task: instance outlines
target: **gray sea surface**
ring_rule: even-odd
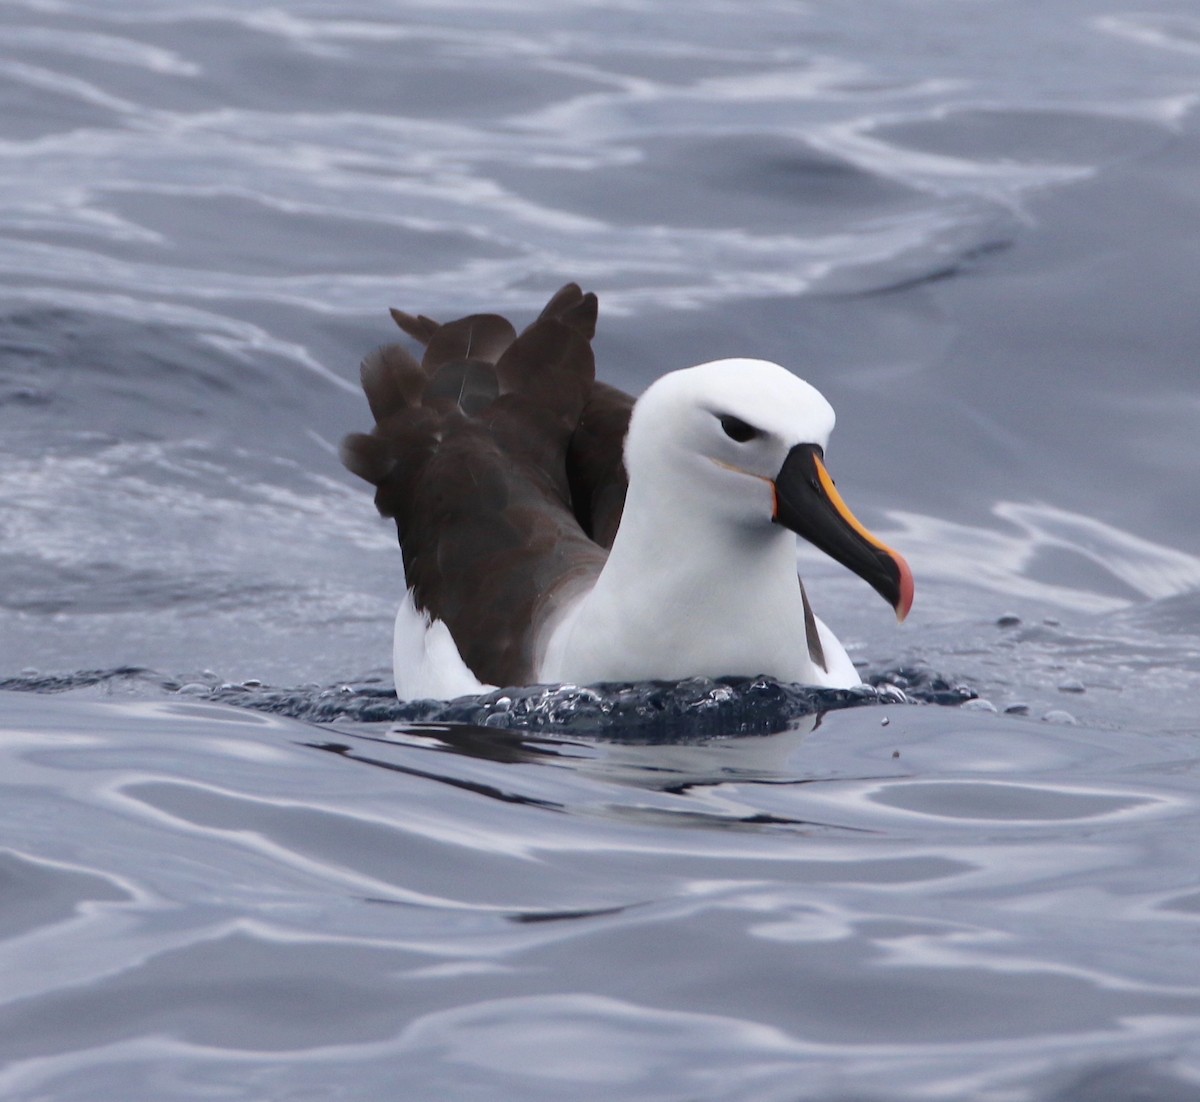
[[[285,0],[272,6],[217,0],[0,0],[0,1097],[9,1101],[508,1099],[587,1102],[1200,1099],[1200,129],[1200,13],[1193,0],[844,0],[840,3],[612,0]],[[636,393],[665,371],[729,354],[778,359],[820,388],[840,414],[828,462],[857,515],[909,558],[918,583],[914,612],[901,628],[865,585],[810,549],[798,555],[810,597],[877,689],[836,699],[769,684],[547,690],[435,705],[390,700],[390,624],[403,584],[394,532],[335,456],[339,437],[370,424],[356,378],[359,357],[396,336],[388,306],[449,318],[488,308],[525,322],[568,279],[600,294],[599,374]]]

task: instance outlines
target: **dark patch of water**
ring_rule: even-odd
[[[389,683],[360,683],[278,689],[254,680],[233,684],[208,675],[191,678],[167,677],[145,668],[131,667],[46,674],[31,672],[0,680],[0,690],[54,693],[98,686],[129,692],[157,690],[318,723],[333,721],[460,724],[485,728],[553,732],[654,742],[677,742],[735,735],[768,734],[786,730],[802,718],[842,709],[883,704],[924,703],[955,706],[978,697],[974,690],[929,670],[909,666],[871,673],[863,685],[849,689],[830,689],[781,682],[772,678],[693,678],[678,682],[652,681],[593,685],[539,685],[507,688],[448,701],[397,699]]]

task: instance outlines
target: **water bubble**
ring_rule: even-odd
[[[965,701],[960,707],[960,710],[966,711],[988,713],[997,713],[997,708],[993,703],[985,698],[976,698]]]
[[[1058,709],[1053,709],[1046,712],[1042,718],[1044,722],[1059,725],[1078,725],[1078,721],[1071,713]]]
[[[1058,684],[1058,692],[1081,694],[1086,691],[1084,684],[1079,680],[1071,679]]]
[[[206,696],[211,694],[212,690],[209,685],[199,682],[190,682],[181,686],[177,691],[177,695],[196,696]]]

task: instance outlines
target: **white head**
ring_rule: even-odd
[[[823,457],[835,420],[833,408],[816,389],[775,363],[751,359],[726,359],[671,373],[654,382],[635,404],[625,444],[630,500],[638,499],[638,511],[658,511],[673,523],[692,526],[699,538],[763,541],[784,538],[784,528],[795,532],[868,581],[904,618],[912,599],[912,575],[902,557],[876,539],[851,515],[824,466]]]
[[[666,374],[650,386],[636,403],[625,445],[625,458],[632,488],[644,483],[655,494],[670,494],[674,501],[704,498],[704,513],[769,528],[774,514],[773,482],[792,448],[799,443],[825,448],[836,419],[833,409],[819,391],[775,363],[753,359],[725,359]]]

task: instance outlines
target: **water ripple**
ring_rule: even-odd
[[[4,754],[6,871],[37,883],[54,914],[0,940],[10,999],[0,1009],[10,1064],[1,1081],[14,1097],[42,1082],[66,1099],[82,1069],[135,1083],[168,1067],[215,1081],[252,1069],[281,1085],[302,1065],[326,1075],[351,1054],[368,1080],[403,1059],[414,1084],[446,1064],[481,1068],[524,1094],[640,1083],[644,1074],[698,1075],[759,1065],[763,1038],[781,1063],[762,1083],[794,1084],[800,1069],[818,1099],[847,1059],[921,1091],[970,1071],[983,1084],[1045,1076],[1014,1057],[1039,1045],[1058,1068],[1069,1039],[1077,1063],[1173,1047],[1200,1018],[1200,987],[1187,978],[1195,914],[1177,905],[1195,885],[1188,841],[1200,807],[1184,762],[1195,762],[1193,739],[1138,740],[929,708],[853,709],[826,715],[818,727],[779,735],[651,745],[440,727],[397,729],[343,722],[330,729],[208,703],[156,699],[125,704],[4,694],[7,727],[25,733]],[[629,1016],[646,1058],[601,1059],[596,1075],[572,1035],[624,1051]],[[511,1058],[530,1029],[542,1048],[550,1030],[563,1066]],[[746,985],[722,991],[720,958],[734,953]],[[777,980],[792,968],[806,976],[802,993]],[[54,1019],[54,1060],[45,1060],[44,1023]],[[696,1029],[696,1054],[680,1063],[678,1046]],[[589,995],[568,995],[587,960]],[[311,1013],[279,1012],[283,998],[302,1000]],[[869,981],[871,1013],[853,984]],[[1153,958],[1137,950],[1148,936],[1159,946]],[[972,1009],[949,991],[971,989]],[[98,999],[123,1010],[97,1015]],[[645,988],[620,980],[641,971]]]

